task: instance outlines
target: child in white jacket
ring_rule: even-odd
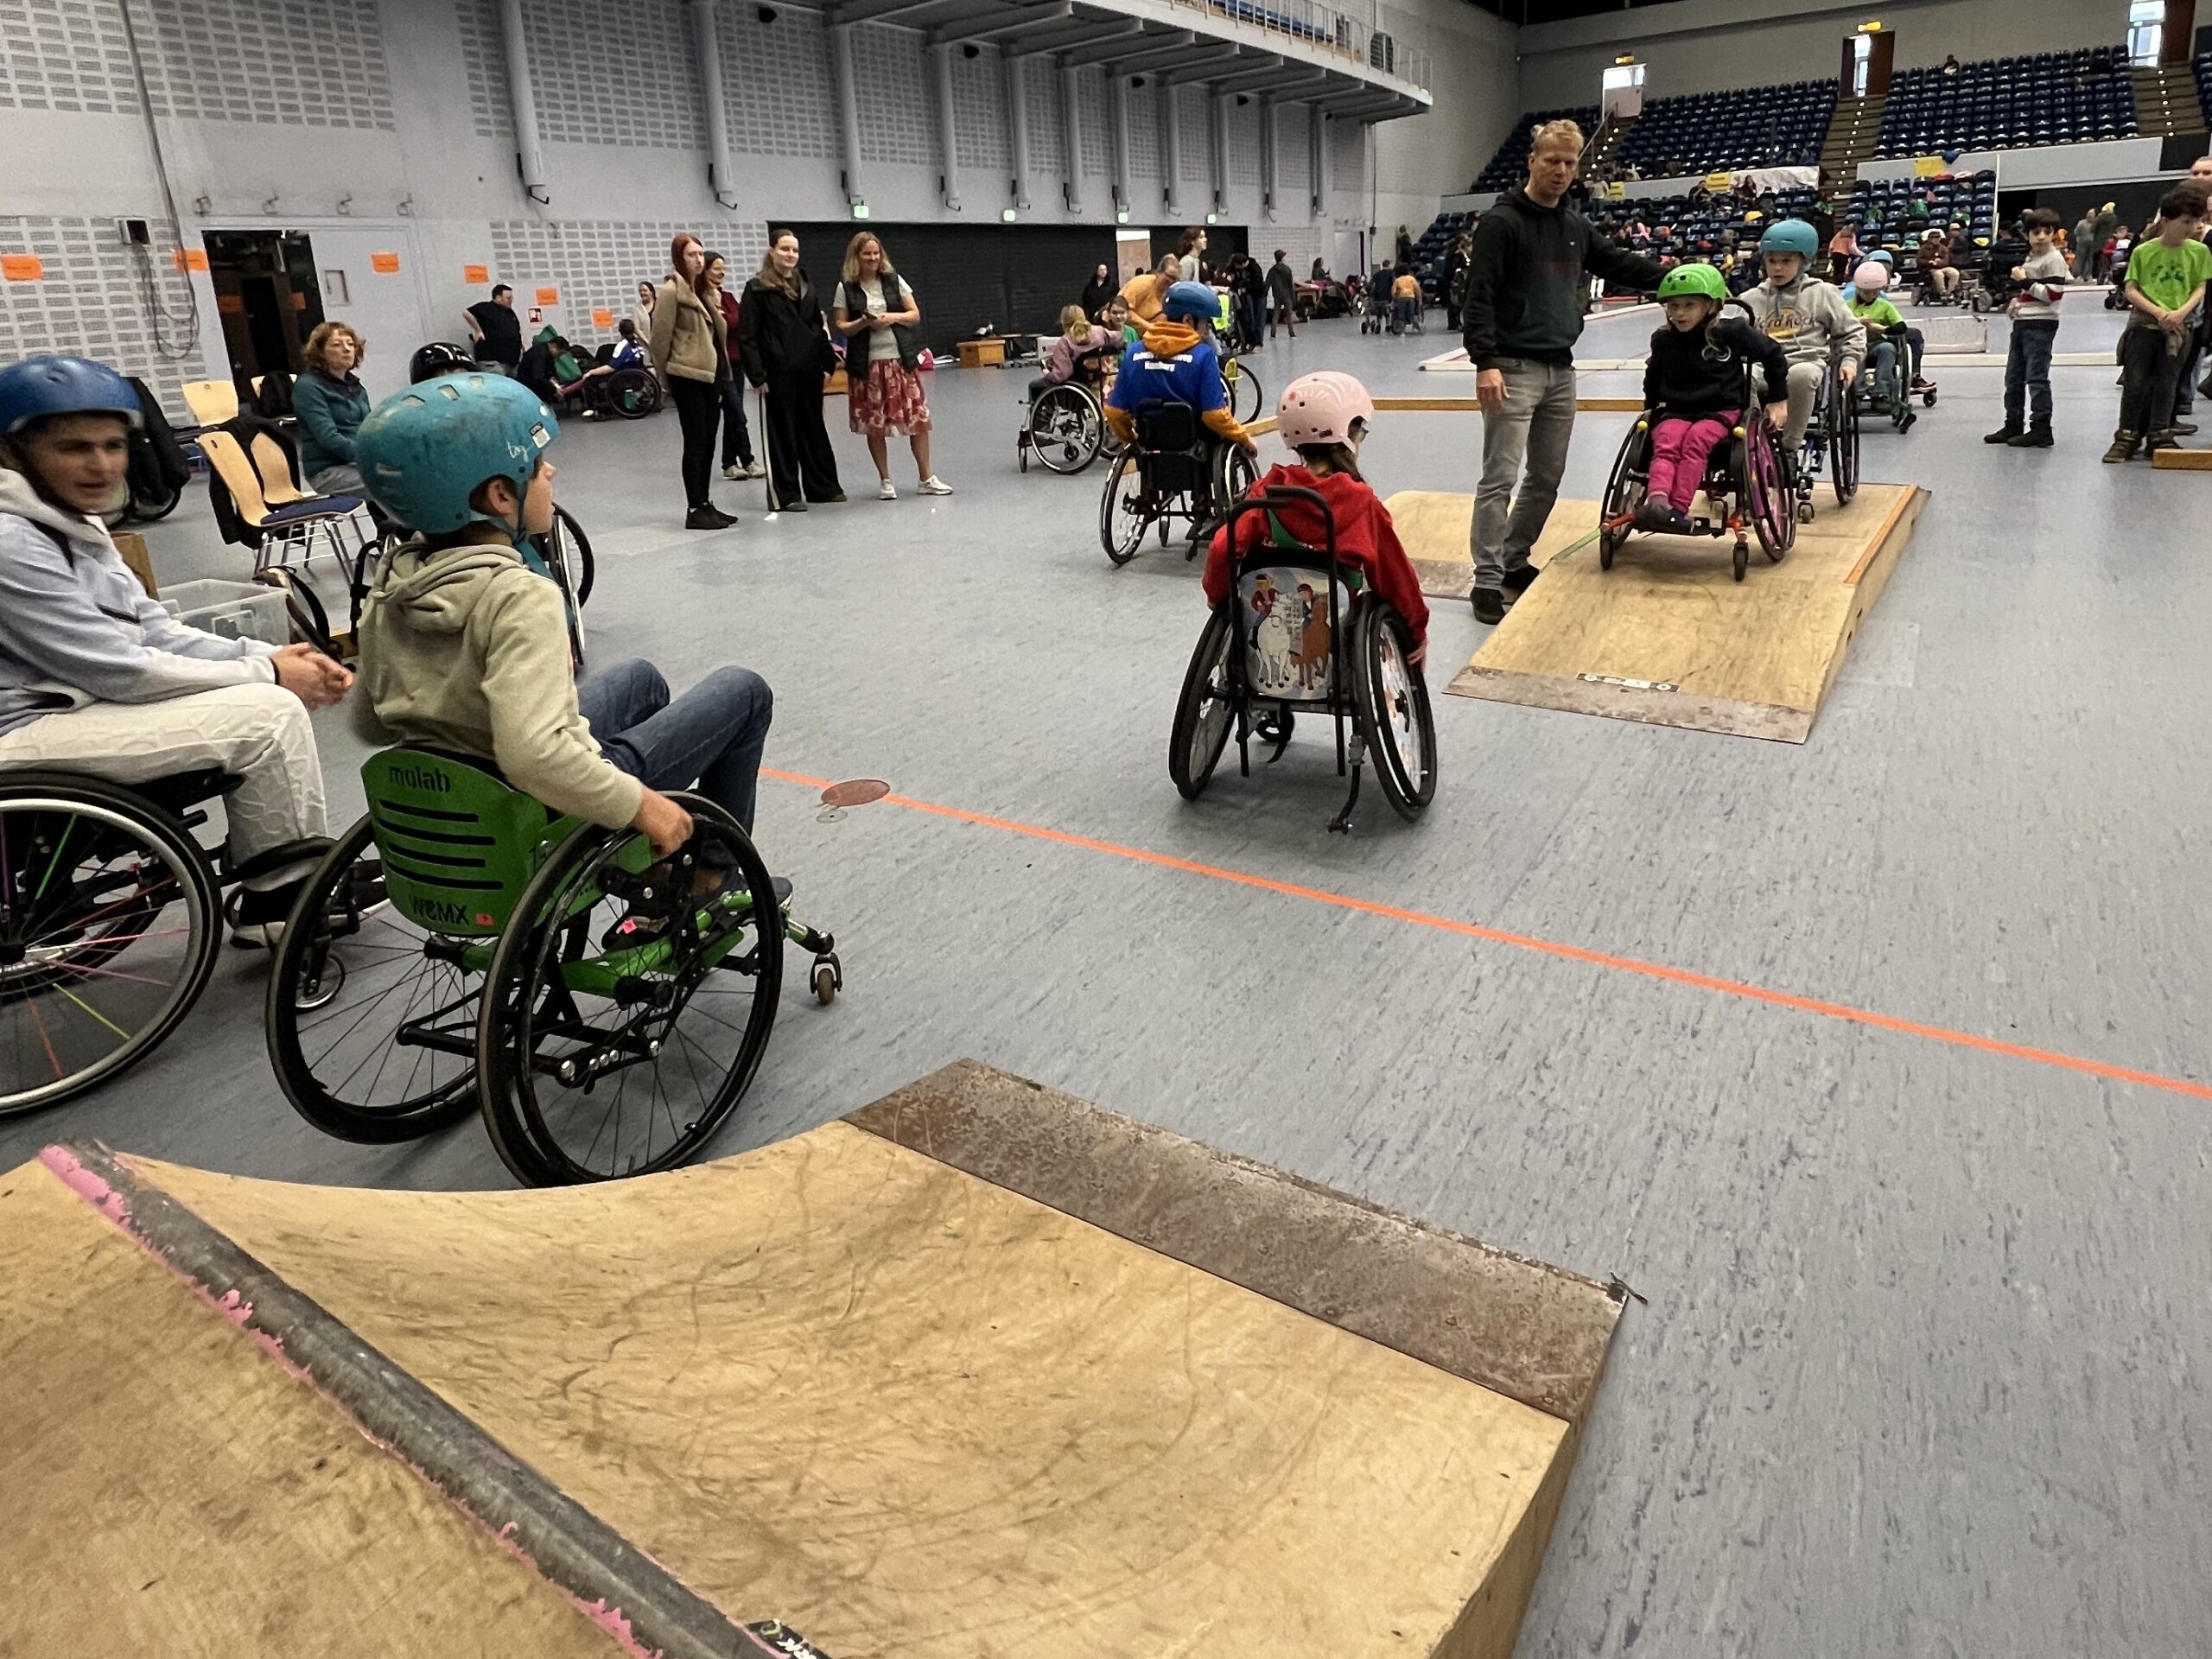
[[[1866,354],[1866,332],[1838,289],[1806,274],[1819,242],[1813,226],[1803,220],[1786,219],[1771,224],[1760,240],[1766,280],[1742,296],[1760,330],[1780,345],[1789,359],[1789,410],[1782,445],[1786,462],[1794,466],[1803,441],[1822,375],[1832,359],[1847,389],[1855,382]]]

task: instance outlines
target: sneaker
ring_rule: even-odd
[[[1525,563],[1519,568],[1508,570],[1503,578],[1503,587],[1506,591],[1516,596],[1524,592],[1540,575],[1541,569],[1531,564]]]
[[[931,496],[949,496],[954,493],[952,487],[934,474],[921,480],[918,488],[920,493]]]
[[[747,474],[744,468],[734,462],[722,467],[722,475],[727,480],[735,481],[742,480]]]
[[[1631,521],[1633,529],[1649,533],[1661,533],[1668,529],[1672,509],[1669,503],[1662,499],[1648,498],[1637,506]]]
[[[1897,429],[1901,433],[1909,432],[1916,422],[1917,414],[1908,407],[1902,410],[1897,419]]]
[[[808,504],[803,499],[794,499],[782,504],[780,511],[786,512],[803,512],[808,511]]]
[[[896,500],[899,496],[893,481],[887,478],[883,478],[880,482],[877,497],[880,500]]]
[[[738,521],[709,505],[693,507],[687,513],[683,526],[688,530],[719,530],[729,527]]]
[[[1936,390],[1935,384],[1918,374],[1912,377],[1910,385],[1913,392],[1920,393]]]
[[[2023,435],[2023,429],[2009,423],[1997,430],[1985,435],[1982,442],[1990,445],[2012,444]]]
[[[823,498],[820,504],[826,504],[832,505],[847,503],[848,496],[842,490],[827,498]]]
[[[2179,435],[2193,435],[2198,433],[2199,429],[2197,424],[2191,421],[2182,419],[2176,419],[2166,430],[2170,433]]]
[[[2158,451],[2179,449],[2180,446],[2175,435],[2174,429],[2169,428],[2150,434],[2144,442],[2143,453],[2146,458]]]
[[[2046,424],[2033,426],[2024,433],[2017,435],[2008,441],[2012,447],[2027,448],[2045,448],[2053,447],[2054,440],[2050,427]]]
[[[756,460],[743,464],[741,476],[748,480],[760,480],[768,477],[768,470],[765,464]]]
[[[2133,432],[2124,429],[2116,432],[2112,443],[2101,459],[2107,463],[2120,463],[2131,460],[2135,454],[2139,440]]]
[[[1477,621],[1491,626],[1502,622],[1509,606],[1503,590],[1475,587],[1471,594],[1473,613]]]

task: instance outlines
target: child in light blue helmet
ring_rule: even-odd
[[[1808,266],[1819,248],[1818,234],[1808,222],[1786,219],[1770,225],[1759,240],[1766,278],[1743,296],[1761,330],[1780,345],[1789,360],[1789,413],[1784,427],[1783,451],[1792,465],[1802,445],[1822,378],[1832,359],[1846,387],[1855,382],[1866,354],[1866,331],[1836,289],[1808,275]]]
[[[750,830],[759,764],[772,713],[769,687],[748,670],[719,668],[677,698],[652,664],[632,660],[575,682],[562,592],[526,564],[519,544],[552,528],[555,468],[544,454],[558,436],[558,420],[524,385],[499,376],[458,373],[427,382],[385,400],[362,423],[356,442],[366,490],[390,514],[418,534],[381,556],[360,624],[361,673],[372,741],[416,742],[490,760],[512,784],[558,813],[643,834],[664,857],[691,837],[690,815],[661,791],[694,785]]]
[[[1230,410],[1212,330],[1221,302],[1214,289],[1195,282],[1178,282],[1168,289],[1159,319],[1145,325],[1141,345],[1128,353],[1109,397],[1105,413],[1109,423],[1125,444],[1135,438],[1135,411],[1148,401],[1179,403],[1192,406],[1211,435],[1256,455],[1256,444]]]

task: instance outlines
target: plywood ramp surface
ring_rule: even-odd
[[[1915,486],[1867,485],[1842,509],[1823,493],[1816,521],[1800,526],[1796,544],[1780,564],[1770,564],[1754,545],[1747,579],[1735,582],[1726,539],[1635,536],[1620,552],[1611,572],[1600,569],[1594,540],[1549,565],[1446,689],[1460,695],[1713,732],[1802,742],[1835,678],[1851,640],[1910,539],[1927,493]],[[1594,524],[1595,504],[1560,504],[1580,509],[1574,522]]]
[[[408,1467],[364,1437],[349,1419],[264,1355],[247,1334],[37,1164],[0,1176],[0,1541],[10,1586],[0,1599],[0,1654],[33,1659],[110,1659],[118,1655],[327,1656],[516,1655],[601,1659],[621,1651],[613,1638]]]
[[[1471,524],[1475,497],[1465,493],[1405,491],[1390,495],[1384,504],[1418,575],[1423,593],[1430,597],[1465,601],[1472,584]],[[1531,554],[1531,563],[1541,569],[1562,553],[1592,541],[1598,524],[1598,503],[1569,500],[1558,502]]]

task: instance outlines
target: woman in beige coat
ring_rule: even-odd
[[[666,382],[678,416],[683,438],[682,474],[687,500],[686,529],[725,529],[738,521],[714,506],[709,495],[713,459],[722,403],[721,382],[731,373],[724,317],[717,302],[702,290],[706,258],[702,244],[695,237],[682,233],[671,245],[671,273],[659,290],[653,307],[648,355]]]

